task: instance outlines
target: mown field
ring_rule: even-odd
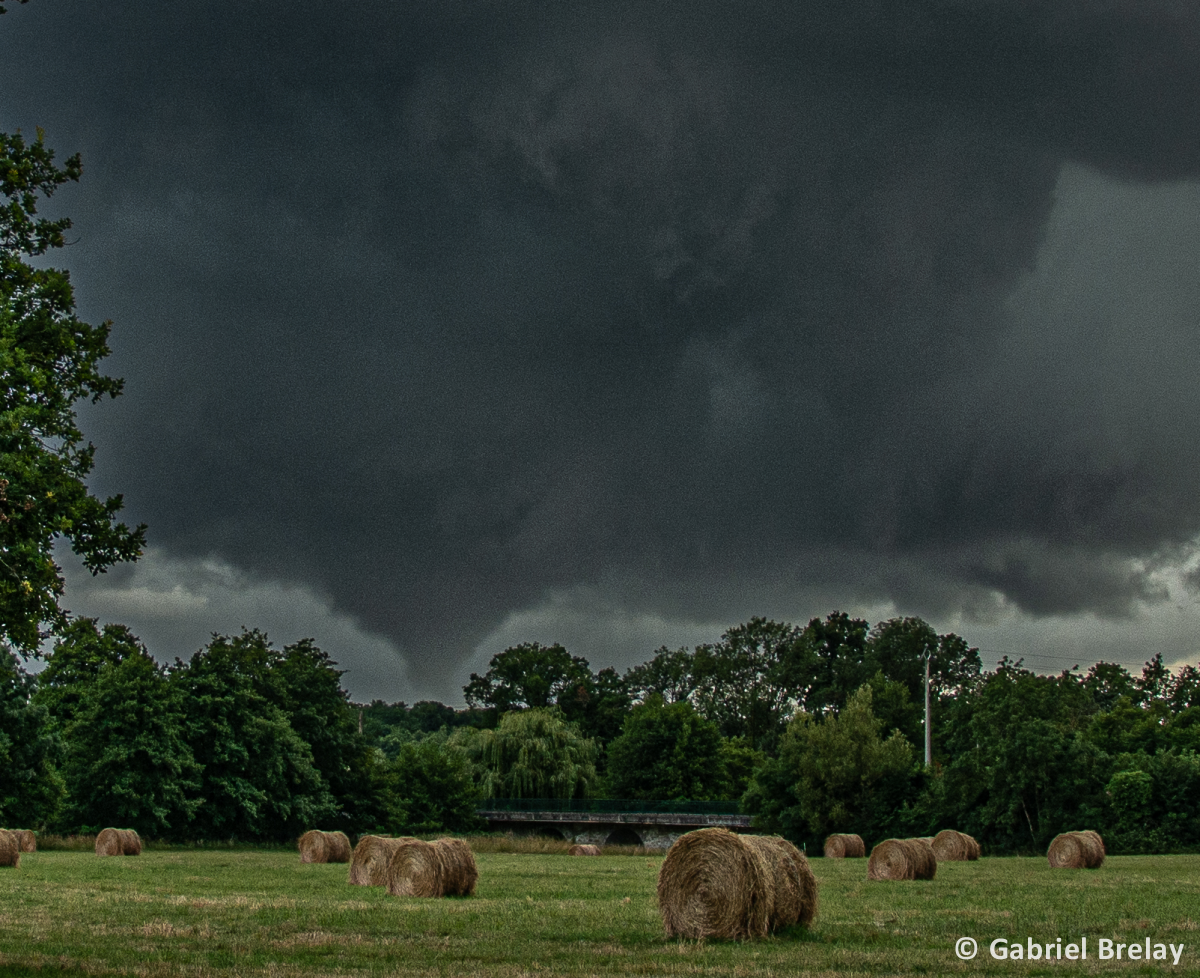
[[[668,941],[663,937],[654,896],[660,856],[632,855],[579,858],[553,854],[480,853],[478,895],[469,899],[424,900],[391,898],[382,890],[348,886],[346,865],[302,865],[295,853],[272,851],[151,850],[138,857],[100,859],[87,852],[50,851],[24,855],[18,870],[0,869],[0,976],[7,977],[71,975],[381,976],[386,975],[581,976],[598,975],[681,976],[1150,974],[1200,971],[1200,856],[1111,857],[1100,871],[1051,871],[1044,859],[999,858],[941,866],[931,882],[867,883],[865,860],[812,860],[820,886],[820,911],[812,931],[796,929],[754,943]],[[1076,942],[1083,935],[1092,951],[1100,937],[1187,945],[1179,966],[1130,962],[1017,962],[991,960],[986,945],[994,939]],[[981,949],[975,961],[959,961],[953,945],[962,935],[976,938]]]

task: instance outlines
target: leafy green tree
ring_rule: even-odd
[[[664,645],[646,662],[628,669],[623,679],[624,687],[634,703],[644,702],[654,695],[660,696],[665,703],[690,701],[696,692],[698,684],[694,668],[694,655],[687,647],[669,651]]]
[[[753,748],[772,750],[797,704],[786,676],[786,664],[802,654],[801,645],[805,631],[795,626],[756,617],[725,632],[717,644],[697,646],[692,657],[692,676],[696,687],[693,698],[698,711],[716,724],[723,736],[742,738]]]
[[[1133,678],[1125,668],[1118,664],[1102,662],[1093,665],[1081,682],[1098,710],[1110,710],[1122,697],[1131,703],[1141,703],[1141,694]]]
[[[565,712],[566,718],[575,720],[585,735],[594,739],[601,746],[606,745],[620,733],[631,706],[631,697],[621,676],[613,668],[609,667],[601,670],[592,677],[586,688],[586,698],[571,712]]]
[[[821,840],[830,832],[855,832],[872,838],[893,828],[895,818],[903,803],[915,795],[913,746],[897,731],[884,739],[880,720],[873,713],[871,688],[866,685],[853,694],[839,713],[830,713],[821,718],[802,712],[791,722],[782,739],[778,758],[766,761],[743,800],[743,809],[756,817],[756,823],[796,841]]]
[[[665,703],[659,695],[652,695],[647,701],[633,708],[625,722],[622,734],[609,744],[607,778],[609,793],[614,797],[627,799],[706,800],[727,797],[731,786],[721,734],[716,724],[700,715],[688,702]]]
[[[1129,698],[1122,696],[1107,709],[1093,715],[1082,731],[1085,738],[1104,752],[1114,755],[1138,752],[1153,754],[1158,750],[1160,743],[1168,739],[1167,731],[1171,718],[1169,710],[1165,703],[1157,702],[1148,703],[1140,707],[1134,705]]]
[[[920,618],[906,617],[879,622],[871,631],[864,651],[866,668],[871,675],[878,670],[890,681],[901,683],[907,688],[911,702],[924,704],[925,658],[929,657],[931,694],[935,701],[946,695],[973,688],[978,682],[982,668],[977,649],[969,646],[965,640],[953,633],[938,635],[930,625]]]
[[[1066,672],[1058,676],[1038,676],[1004,659],[996,672],[988,676],[977,691],[957,707],[944,744],[949,760],[943,772],[949,817],[958,819],[957,826],[989,844],[995,850],[1043,852],[1055,834],[1074,827],[1100,824],[1104,807],[1103,790],[1113,768],[1110,757],[1084,735],[1096,706],[1079,677]]]
[[[492,709],[501,714],[518,709],[557,706],[568,714],[581,712],[586,705],[593,675],[586,659],[571,655],[562,645],[543,646],[537,643],[525,643],[508,649],[492,657],[488,671],[481,677],[473,672],[464,690],[467,705]]]
[[[198,837],[286,840],[317,824],[335,825],[339,808],[314,762],[311,747],[294,730],[285,711],[264,692],[263,682],[270,651],[254,632],[234,638],[215,635],[209,645],[172,670],[171,679],[183,697],[188,744],[203,769],[199,793],[203,801],[195,814],[194,827]]]
[[[557,709],[536,708],[505,714],[496,729],[472,732],[477,762],[481,768],[481,781],[485,794],[490,797],[573,799],[588,797],[597,779],[596,762],[599,751],[594,741],[583,736],[575,725],[567,723]]]
[[[366,739],[358,732],[356,716],[340,680],[343,671],[337,670],[330,656],[307,638],[275,651],[265,633],[253,629],[230,641],[243,646],[252,645],[261,653],[262,673],[257,678],[260,691],[285,714],[290,726],[311,750],[314,765],[339,807],[345,823],[353,831],[369,828],[372,819],[370,794],[363,789],[367,782],[365,768],[368,749]]]
[[[61,755],[61,741],[51,730],[46,708],[31,701],[35,681],[24,670],[16,655],[8,648],[0,646],[0,825],[42,827],[56,818],[66,790],[55,767]]]
[[[98,363],[108,355],[109,323],[92,326],[76,317],[74,296],[67,272],[28,263],[63,245],[70,220],[37,218],[39,198],[48,198],[65,182],[78,180],[83,169],[77,154],[58,167],[39,130],[36,140],[28,143],[21,134],[0,134],[0,325],[0,637],[20,651],[36,654],[48,627],[56,630],[67,621],[58,603],[64,587],[61,571],[54,559],[54,541],[63,537],[92,573],[138,557],[144,544],[144,526],[132,530],[115,519],[123,504],[120,495],[104,500],[92,496],[85,482],[94,464],[94,450],[77,426],[75,406],[81,399],[95,402],[121,393],[122,381],[101,374]]]
[[[876,670],[869,667],[866,660],[867,642],[869,625],[866,621],[835,611],[822,620],[813,617],[795,642],[789,643],[787,656],[782,666],[781,681],[789,689],[801,708],[811,716],[839,710],[854,691],[869,680]]]
[[[103,665],[94,680],[86,686],[82,701],[66,733],[67,755],[63,770],[69,797],[61,822],[69,832],[94,832],[112,824],[129,827],[150,838],[163,836],[186,837],[191,818],[197,807],[200,770],[184,737],[183,712],[177,692],[150,655],[141,652]]]
[[[473,778],[471,762],[466,752],[443,736],[433,735],[401,744],[386,773],[385,829],[392,834],[412,834],[444,831],[461,832],[479,828],[481,823],[476,813],[484,794]]]
[[[915,702],[911,700],[908,686],[901,682],[886,678],[882,671],[877,671],[868,684],[872,692],[872,709],[881,724],[881,729],[888,733],[898,729],[911,744],[922,744],[924,736],[924,717],[923,702]]]
[[[145,648],[125,625],[107,624],[99,628],[96,619],[81,617],[73,619],[59,631],[45,668],[37,677],[36,701],[46,709],[59,730],[66,730],[71,726],[104,667],[119,664],[128,658],[148,655]]]

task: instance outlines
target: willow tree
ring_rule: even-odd
[[[494,797],[574,799],[587,797],[596,779],[596,764],[598,749],[594,741],[583,736],[575,725],[567,723],[556,709],[532,709],[504,714],[496,730],[480,731],[480,759],[485,772],[483,782],[486,793]]]

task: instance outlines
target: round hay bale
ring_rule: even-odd
[[[974,861],[979,859],[981,855],[981,851],[980,844],[970,835],[963,834],[963,837],[966,841],[968,845],[968,851],[967,860]]]
[[[797,922],[806,927],[812,923],[817,913],[818,907],[818,892],[816,878],[805,855],[785,840],[781,840],[796,860],[798,876],[801,892],[801,911]],[[859,853],[860,858],[865,853]]]
[[[388,891],[393,896],[438,897],[443,896],[443,861],[438,847],[418,839],[405,839],[396,847],[388,864],[386,883]]]
[[[392,838],[369,835],[361,838],[353,851],[350,862],[349,883],[353,885],[376,886],[385,886],[387,881],[387,868],[395,848],[409,837]]]
[[[908,880],[914,878],[913,855],[911,848],[904,840],[890,839],[879,843],[873,848],[868,861],[868,880]]]
[[[671,846],[659,870],[657,888],[659,907],[667,937],[735,939],[766,936],[770,927],[770,915],[774,899],[771,867],[755,846],[725,828],[706,828],[683,834]]]
[[[1102,840],[1098,834],[1092,831],[1082,831],[1077,833],[1082,841],[1085,852],[1085,868],[1093,869],[1098,868],[1103,864],[1106,854]]]
[[[327,832],[319,830],[309,830],[300,837],[298,844],[302,863],[348,863],[351,859],[351,849],[348,837],[341,831]]]
[[[140,837],[136,831],[131,829],[126,829],[122,830],[116,830],[120,833],[122,845],[122,854],[128,856],[134,856],[142,854],[142,843]]]
[[[347,835],[343,831],[324,832],[326,844],[326,861],[332,863],[348,863],[351,858],[352,849]]]
[[[937,860],[930,840],[926,838],[906,839],[913,852],[913,879],[924,880],[931,880],[935,878],[937,867]]]
[[[298,843],[302,863],[326,863],[326,849],[325,834],[318,830],[308,830],[299,838]]]
[[[744,842],[756,850],[768,867],[771,875],[771,885],[768,889],[771,899],[768,911],[768,930],[792,925],[798,921],[801,907],[801,894],[798,873],[794,859],[781,847],[776,844],[777,838],[747,835],[742,837]]]
[[[114,828],[106,828],[97,835],[95,845],[95,852],[97,856],[115,856],[124,855],[124,841],[120,831]]]
[[[36,834],[31,830],[26,829],[24,830],[11,830],[17,837],[21,853],[33,853],[37,851],[36,840]]]
[[[815,877],[804,854],[791,843],[780,837],[766,837],[744,836],[745,841],[758,848],[772,869],[774,876],[774,900],[770,924],[771,931],[798,923],[808,927],[815,917],[817,910],[817,886]]]
[[[856,834],[832,834],[826,840],[824,846],[824,855],[828,858],[863,858],[866,854],[865,844],[860,836]]]
[[[21,852],[19,839],[15,833],[4,829],[0,829],[0,867],[10,867],[15,868],[19,867],[20,856]]]
[[[1051,868],[1097,868],[1103,863],[1105,855],[1102,844],[1093,837],[1094,833],[1074,832],[1067,832],[1054,837],[1046,854]]]
[[[939,862],[946,861],[965,861],[969,858],[970,846],[968,842],[968,837],[955,830],[947,829],[938,833],[934,838],[931,844],[935,857]]]
[[[599,856],[601,853],[600,847],[592,844],[573,844],[568,851],[568,855],[575,856]]]
[[[442,871],[442,896],[468,896],[473,895],[478,877],[478,872],[473,853],[468,843],[461,839],[451,838],[443,838],[435,841],[432,845],[437,849]]]

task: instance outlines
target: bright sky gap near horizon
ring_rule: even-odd
[[[64,253],[85,319],[114,321],[109,372],[127,379],[124,397],[81,413],[97,452],[96,491],[125,494],[128,521],[149,523],[150,550],[142,562],[93,579],[66,555],[68,609],[128,625],[161,660],[190,655],[214,633],[261,627],[279,645],[310,635],[339,661],[353,697],[461,702],[463,682],[506,645],[539,640],[624,671],[662,646],[696,645],[757,614],[801,624],[837,609],[871,620],[910,614],[1045,672],[1107,659],[1136,670],[1157,652],[1169,663],[1200,660],[1200,274],[1200,9],[1167,0],[926,0],[662,4],[348,0],[184,5],[32,0],[0,18],[0,129],[43,130],[60,159],[81,151],[85,177],[51,202],[76,222]]]

